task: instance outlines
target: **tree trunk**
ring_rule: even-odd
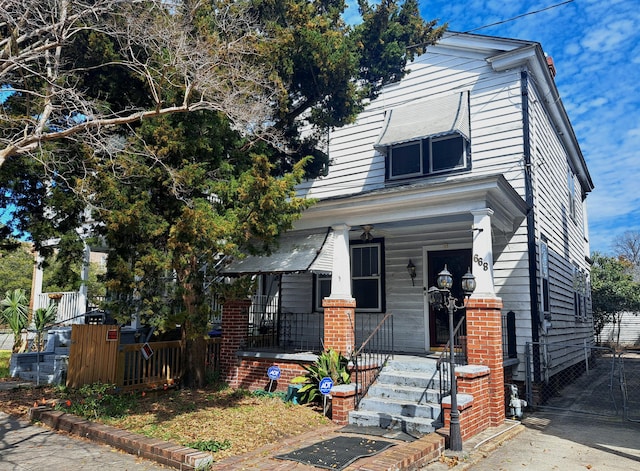
[[[182,326],[182,333],[183,385],[188,388],[203,388],[206,384],[206,341],[204,337],[191,337],[186,330],[186,326]]]

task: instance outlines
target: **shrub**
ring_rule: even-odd
[[[89,385],[85,385],[67,395],[66,399],[58,403],[56,407],[78,416],[88,419],[109,418],[115,418],[123,416],[132,409],[135,404],[136,398],[131,394],[117,394],[115,391],[115,385],[102,383],[94,383]]]
[[[304,376],[298,376],[291,381],[294,383],[304,383],[298,392],[300,403],[308,403],[320,400],[321,394],[319,388],[320,381],[327,376],[333,380],[334,385],[350,383],[350,373],[348,370],[348,359],[338,352],[330,349],[321,353],[313,364],[304,367],[307,372]]]

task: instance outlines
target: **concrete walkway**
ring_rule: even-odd
[[[526,416],[522,422],[491,436],[478,436],[463,445],[463,452],[456,454],[449,452],[444,454],[451,459],[432,463],[424,467],[422,471],[443,471],[453,469],[457,471],[523,471],[623,471],[640,470],[640,424],[623,420],[576,413],[558,411],[551,414],[538,412]],[[449,467],[454,462],[458,462],[454,468]]]
[[[140,459],[107,446],[97,444],[93,442],[53,431],[49,428],[20,421],[0,412],[0,471],[37,471],[96,470],[149,471],[169,469],[152,462]]]

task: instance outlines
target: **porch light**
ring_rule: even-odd
[[[446,263],[444,269],[439,273],[436,281],[437,285],[440,290],[450,290],[453,285],[453,279],[451,273],[448,271]]]
[[[476,281],[474,276],[471,272],[469,267],[468,270],[461,278],[462,289],[465,297],[469,297],[476,289]]]
[[[414,281],[417,275],[416,272],[416,267],[412,261],[411,259],[410,259],[407,266],[407,270],[408,272],[412,282],[412,286],[416,286],[415,285]]]
[[[446,265],[444,269],[438,274],[436,282],[438,286],[433,286],[428,289],[429,301],[435,308],[448,310],[449,329],[449,366],[451,389],[450,436],[450,449],[453,451],[462,451],[462,442],[460,426],[460,417],[457,402],[457,386],[455,372],[454,335],[454,313],[459,310],[466,308],[466,301],[475,289],[476,285],[475,278],[469,268],[466,274],[462,276],[461,281],[464,298],[462,304],[458,304],[458,300],[452,295],[451,290],[453,283],[453,278]]]

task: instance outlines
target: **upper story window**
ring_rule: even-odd
[[[383,129],[374,148],[386,154],[386,178],[392,180],[470,169],[469,146],[470,125],[468,93],[464,92],[412,103],[392,109],[387,112]]]
[[[387,179],[395,179],[434,174],[456,170],[469,169],[467,154],[467,141],[459,134],[446,136],[425,138],[415,142],[391,146],[388,152]]]

